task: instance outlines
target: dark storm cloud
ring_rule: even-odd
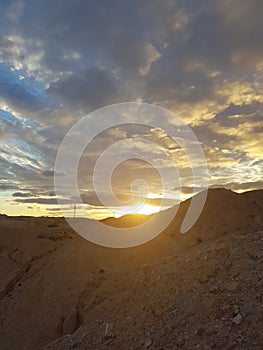
[[[184,31],[176,33],[170,30],[166,49],[162,51],[162,56],[155,64],[154,69],[147,78],[148,95],[154,97],[158,102],[163,100],[164,96],[168,99],[173,99],[179,102],[188,102],[193,103],[204,100],[210,99],[216,102],[221,102],[215,91],[215,85],[223,83],[223,79],[240,80],[240,78],[249,80],[249,71],[253,71],[263,59],[263,49],[262,40],[263,34],[261,13],[263,9],[262,1],[223,1],[178,1],[177,5],[185,9],[189,19]],[[221,76],[208,76],[209,71],[219,71]]]
[[[12,23],[15,32],[18,32],[27,38],[32,39],[44,49],[44,56],[42,62],[43,66],[53,70],[54,72],[67,70],[80,71],[84,68],[93,66],[99,64],[107,65],[119,63],[124,66],[134,65],[139,66],[144,63],[144,58],[140,52],[142,48],[141,43],[141,38],[143,31],[144,19],[139,16],[138,9],[139,11],[138,2],[122,1],[100,1],[99,3],[78,1],[71,1],[65,0],[63,4],[59,1],[28,1],[24,2],[23,10],[19,19],[16,24]],[[79,62],[71,58],[71,54],[75,52],[81,55]],[[6,5],[6,13],[11,12],[10,8]],[[135,24],[136,30],[133,29]]]
[[[81,72],[81,75],[72,75],[52,84],[47,91],[52,94],[60,96],[63,96],[65,104],[72,108],[72,103],[76,107],[84,110],[90,107],[94,109],[105,105],[112,104],[121,93],[121,91],[117,81],[112,76],[109,72],[96,69]]]
[[[112,101],[135,99],[134,90],[145,99],[162,101],[168,99],[192,103],[214,97],[214,79],[207,77],[206,69],[219,70],[234,78],[244,64],[248,64],[252,67],[263,59],[261,14],[263,6],[260,0],[244,1],[231,0],[203,1],[179,1],[175,2],[167,1],[100,1],[99,3],[67,0],[63,1],[40,1],[25,1],[16,24],[12,23],[15,31],[34,41],[44,52],[41,64],[43,69],[50,69],[54,72],[71,72],[70,76],[63,76],[51,84],[48,91],[64,98],[65,103],[74,104],[86,109],[90,103],[92,108],[98,108]],[[150,43],[160,52],[160,58],[152,63],[152,68],[146,78],[141,76],[139,70],[147,64],[146,46]],[[13,12],[13,7],[6,6],[7,13]]]
[[[104,1],[96,3],[65,1],[62,7],[59,1],[27,1],[24,5],[22,14],[16,28],[25,36],[38,42],[45,52],[41,62],[43,66],[54,71],[65,72],[72,71],[71,77],[63,77],[55,83],[51,83],[49,91],[62,96],[67,101],[86,107],[88,102],[92,101],[92,107],[99,107],[115,99],[134,99],[141,93],[145,97],[154,97],[153,88],[153,83],[155,84],[159,94],[167,95],[170,88],[177,84],[178,99],[185,100],[191,99],[198,100],[211,91],[209,81],[205,87],[206,78],[202,72],[195,72],[186,79],[180,74],[185,57],[185,49],[183,42],[184,33],[178,32],[174,29],[175,24],[180,22],[180,17],[183,16],[181,8],[169,1],[154,1],[142,3],[138,1]],[[138,70],[148,64],[148,59],[146,49],[149,43],[153,44],[163,57],[160,61],[160,71],[165,73],[156,72],[151,79],[145,81]],[[204,85],[205,91],[188,89],[194,84]],[[163,47],[167,41],[173,44],[178,38],[177,49],[172,44],[165,51]],[[74,59],[74,54],[80,55],[78,59]],[[165,90],[161,89],[163,85],[167,86]],[[122,97],[123,90],[127,93]],[[175,98],[172,94],[169,98]],[[101,71],[100,67],[106,69]],[[129,78],[129,83],[125,80]]]
[[[177,2],[186,8],[192,16],[189,26],[189,35],[187,41],[189,52],[189,60],[193,53],[193,57],[223,70],[227,67],[235,68],[240,68],[245,65],[253,68],[255,64],[261,61],[263,56],[263,52],[262,39],[263,31],[261,23],[262,19],[263,3],[259,0],[255,0],[249,1],[241,0],[194,1],[181,1]]]

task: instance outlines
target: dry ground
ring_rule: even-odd
[[[178,231],[188,203],[184,203],[174,221],[159,237],[141,246],[127,249],[113,249],[101,247],[90,243],[74,233],[63,219],[46,218],[0,217],[0,350],[33,349],[165,349],[263,349],[263,248],[263,190],[240,195],[222,189],[210,190],[204,211],[191,231],[183,235]],[[131,218],[121,218],[117,225],[125,225]]]

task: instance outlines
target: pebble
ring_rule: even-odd
[[[106,323],[104,335],[105,338],[112,338],[113,336],[113,324],[111,321],[110,323]]]
[[[153,342],[151,338],[149,338],[145,340],[144,343],[144,348],[149,348],[152,344]]]
[[[239,312],[233,319],[233,321],[232,319],[233,323],[237,324],[237,325],[241,324],[242,320],[242,316]]]

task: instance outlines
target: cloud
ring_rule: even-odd
[[[55,204],[57,205],[58,203],[56,199],[54,198],[28,198],[26,199],[16,199],[15,202],[18,203],[32,203],[48,205]],[[64,200],[65,204],[68,203],[72,203],[72,201],[68,200]]]
[[[161,57],[160,53],[157,50],[150,42],[145,48],[146,64],[142,67],[139,70],[139,71],[142,76],[146,76],[149,72],[151,68],[151,65]]]
[[[191,126],[203,145],[211,174],[211,184],[226,184],[234,181],[256,183],[262,175],[262,141],[263,86],[262,1],[218,0],[188,0],[110,1],[90,2],[65,0],[62,7],[61,1],[42,0],[38,1],[27,0],[23,1],[2,1],[2,19],[0,23],[0,117],[1,179],[0,188],[20,192],[32,188],[34,197],[52,191],[54,162],[59,145],[70,126],[88,112],[112,103],[138,100],[155,103],[170,109]],[[82,159],[89,165],[89,173],[98,154],[114,142],[140,133],[134,126],[134,130],[114,130],[101,136],[86,151]],[[190,172],[181,157],[180,150],[162,132],[145,130],[141,135],[167,149],[185,173]],[[126,169],[137,168],[147,176],[156,190],[159,186],[147,165],[132,161]],[[137,150],[158,159],[162,168],[167,166],[153,149],[141,144]],[[122,170],[119,183],[127,190]],[[128,154],[132,147],[128,141],[123,150]]]
[[[207,0],[197,6],[195,1],[178,1],[174,3],[167,0],[146,2],[143,7],[141,2],[114,1],[112,4],[104,0],[97,5],[78,1],[73,4],[69,1],[65,1],[62,9],[60,2],[28,1],[19,10],[19,15],[14,28],[21,33],[20,42],[26,41],[26,56],[23,60],[23,66],[26,71],[31,64],[29,58],[42,51],[42,56],[35,68],[29,71],[37,76],[40,72],[48,84],[48,93],[58,95],[71,110],[73,105],[86,110],[89,105],[92,109],[112,102],[135,99],[140,96],[145,100],[164,104],[170,101],[193,103],[200,101],[215,100],[215,86],[222,83],[226,77],[239,80],[243,62],[250,62],[254,70],[262,60],[261,39],[260,33],[261,21],[259,14],[262,6],[259,0],[254,0],[249,3],[225,0],[212,2]],[[7,48],[13,46],[19,47],[19,41],[13,34],[2,40]],[[13,9],[7,6],[6,11],[11,14]],[[247,54],[257,58],[248,59]],[[27,21],[23,20],[26,14]]]
[[[12,70],[8,67],[3,64],[0,68],[0,104],[5,105],[6,104],[10,107],[17,110],[21,113],[32,111],[40,110],[46,106],[45,97],[43,93],[44,89],[40,83],[34,81],[30,81],[30,79],[25,77],[24,76],[22,71],[18,71]]]
[[[253,182],[239,183],[235,182],[224,184],[225,185],[220,187],[223,187],[229,189],[230,189],[233,191],[241,192],[254,190],[258,190],[263,188],[263,181],[256,181],[258,182]],[[219,187],[221,186],[219,185],[215,185],[210,187]]]
[[[48,93],[57,95],[59,97],[61,96],[64,104],[68,105],[72,108],[73,104],[77,108],[82,108],[82,110],[93,110],[115,102],[116,97],[121,93],[117,81],[110,72],[100,69],[91,69],[83,72],[78,75],[71,75],[50,85],[47,91]]]
[[[54,171],[52,170],[44,170],[40,173],[44,176],[47,177],[54,177]]]
[[[28,192],[15,192],[11,195],[14,197],[31,197],[32,195],[32,193]]]

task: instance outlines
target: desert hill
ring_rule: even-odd
[[[33,218],[0,216],[0,349],[132,349],[261,349],[263,344],[262,282],[263,252],[263,191],[255,191],[239,194],[223,189],[209,190],[204,210],[193,228],[186,235],[178,232],[190,201],[182,203],[174,220],[164,232],[155,239],[141,246],[125,249],[112,249],[92,244],[76,234],[62,218]],[[109,219],[107,224],[118,226],[132,225],[132,217],[118,219]],[[146,219],[137,217],[136,223]]]

